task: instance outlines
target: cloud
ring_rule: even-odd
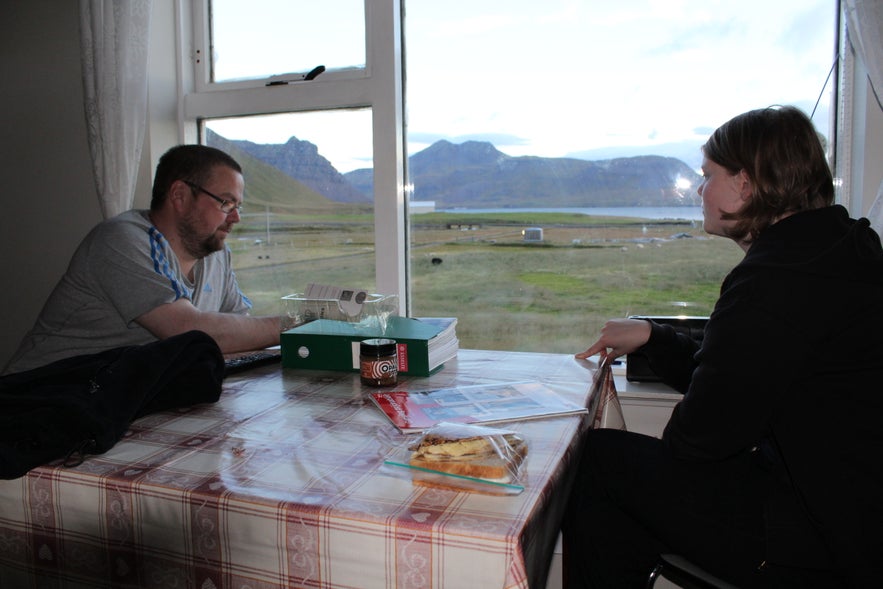
[[[625,157],[630,157],[646,155],[654,155],[677,158],[685,163],[693,169],[699,169],[702,161],[701,146],[705,139],[697,139],[678,142],[663,143],[648,145],[622,145],[569,152],[565,157],[594,161]]]
[[[478,133],[459,135],[452,139],[452,142],[459,143],[470,141],[484,141],[492,143],[496,146],[513,146],[530,145],[531,141],[527,138],[510,134],[489,132],[487,133]]]
[[[409,143],[414,144],[428,145],[441,140],[446,140],[456,144],[472,141],[490,142],[497,147],[530,145],[531,141],[527,138],[517,135],[495,132],[462,134],[453,136],[444,134],[423,132],[409,132],[408,137]]]
[[[449,136],[443,134],[426,132],[417,132],[409,131],[408,138],[409,143],[427,144],[431,144],[441,140],[452,140]]]

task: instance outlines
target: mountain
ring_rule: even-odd
[[[372,202],[373,189],[363,192],[354,187],[343,175],[338,172],[328,160],[319,154],[316,145],[310,142],[291,137],[285,144],[257,144],[249,141],[239,140],[229,141],[240,150],[278,169],[288,176],[295,179],[321,194],[334,201],[348,203],[368,204]]]
[[[456,144],[442,140],[409,157],[409,178],[414,187],[413,200],[435,202],[437,208],[517,208],[613,206],[671,206],[700,204],[695,188],[702,179],[686,164],[678,158],[649,155],[594,161],[575,158],[515,157],[504,154],[488,142],[472,141]],[[261,144],[240,140],[229,140],[210,132],[209,143],[234,154],[248,171],[246,175],[250,202],[296,202],[300,207],[321,208],[337,203],[370,204],[373,191],[373,169],[364,169],[340,174],[312,143],[292,137],[284,144]],[[278,192],[298,195],[281,199],[274,195]]]
[[[474,208],[523,207],[654,206],[699,205],[699,198],[694,189],[702,179],[687,164],[676,158],[649,155],[598,161],[589,161],[573,158],[546,158],[530,156],[515,157],[506,155],[487,142],[469,141],[461,144],[439,141],[409,158],[409,178],[414,187],[413,200],[435,201],[437,208],[469,207]],[[368,169],[350,172],[344,176],[360,191],[370,193],[374,173]]]
[[[292,209],[300,211],[307,209],[314,210],[333,209],[338,204],[295,179],[288,176],[281,171],[240,149],[237,143],[208,130],[206,139],[208,145],[222,150],[231,155],[243,167],[243,174],[246,180],[246,195],[244,211],[255,212],[265,206],[281,209]]]
[[[567,157],[593,161],[644,155],[649,153],[679,159],[695,170],[700,170],[702,162],[702,154],[701,147],[705,140],[687,140],[680,142],[674,142],[655,144],[649,147],[636,145],[630,146],[612,146],[578,151],[567,154]],[[713,130],[708,130],[709,135]]]

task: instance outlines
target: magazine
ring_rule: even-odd
[[[442,422],[467,423],[491,423],[586,413],[586,408],[563,399],[541,382],[516,382],[475,385],[408,392],[404,391],[376,392],[370,394],[371,400],[402,433],[418,432]]]

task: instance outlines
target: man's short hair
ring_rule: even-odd
[[[230,168],[241,174],[242,169],[239,163],[228,154],[216,148],[195,144],[175,146],[163,154],[158,163],[155,174],[152,191],[151,210],[158,210],[164,202],[171,186],[176,180],[185,180],[201,185],[206,183],[215,167],[222,166]]]

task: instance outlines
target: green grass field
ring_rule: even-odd
[[[412,309],[414,316],[457,316],[461,348],[575,353],[591,344],[606,319],[634,314],[677,315],[707,315],[715,302],[723,276],[742,258],[742,251],[729,240],[707,236],[697,223],[669,221],[651,224],[640,220],[541,213],[461,214],[433,213],[411,217],[411,265]],[[310,281],[374,289],[373,219],[369,213],[361,215],[272,218],[268,232],[266,218],[245,218],[228,242],[233,250],[240,285],[255,304],[256,315],[285,311],[280,297],[302,291]],[[525,243],[521,234],[524,227],[543,227],[543,243]]]

